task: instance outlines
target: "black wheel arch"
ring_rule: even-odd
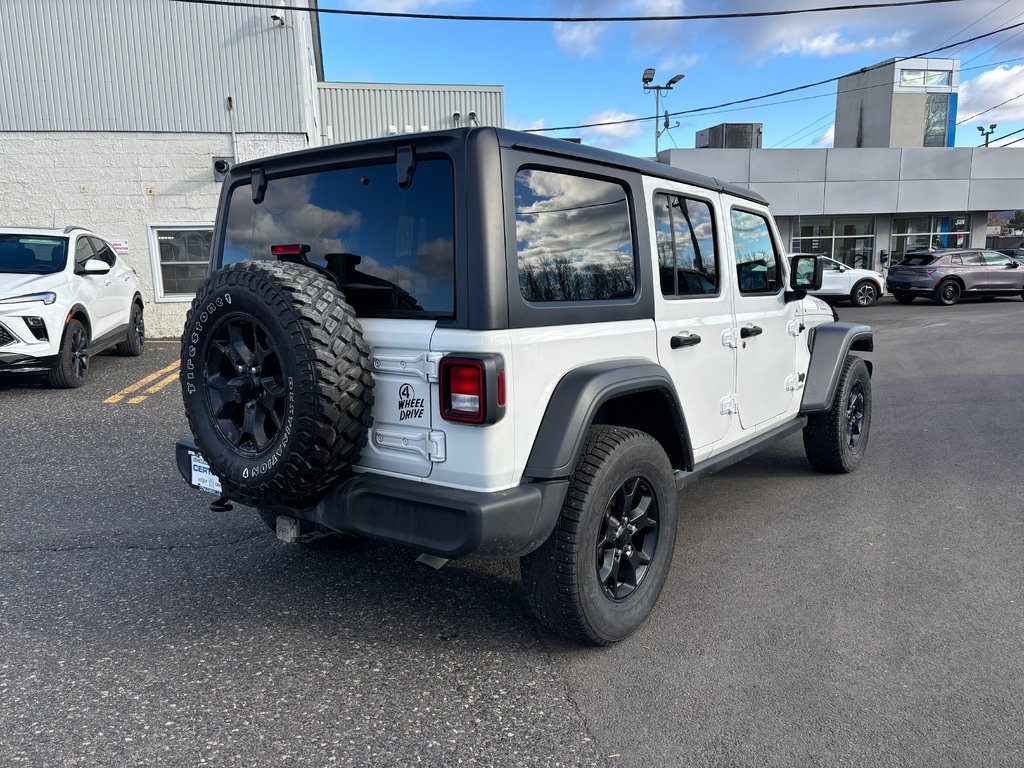
[[[827,323],[812,329],[810,336],[811,357],[806,377],[800,412],[804,414],[827,412],[831,407],[846,358],[852,350],[873,352],[873,332],[871,326],[848,323]],[[873,370],[872,362],[864,360],[870,376]]]
[[[555,387],[536,435],[524,473],[525,478],[546,479],[567,477],[572,474],[591,425],[602,424],[634,428],[648,433],[662,445],[668,455],[674,469],[693,470],[693,453],[683,412],[671,377],[662,366],[643,359],[619,359],[588,364],[567,372]]]
[[[75,303],[69,310],[66,316],[65,326],[68,320],[73,319],[77,320],[82,323],[91,343],[93,334],[91,320],[85,306],[79,303]]]

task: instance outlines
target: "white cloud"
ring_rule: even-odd
[[[544,118],[540,118],[530,121],[519,116],[512,116],[505,120],[505,127],[515,130],[523,131],[526,130],[533,130],[548,127]]]
[[[858,40],[844,40],[839,32],[833,32],[795,40],[789,40],[779,44],[774,52],[781,55],[797,54],[808,56],[828,57],[875,49],[888,50],[899,48],[905,43],[909,36],[908,32],[898,32],[888,37],[869,37]]]
[[[812,145],[823,146],[827,146],[831,147],[834,141],[835,127],[833,123],[827,130],[818,137],[812,141]]]
[[[629,144],[644,132],[645,122],[640,121],[627,123],[618,123],[610,125],[601,125],[583,129],[581,136],[584,143],[609,148],[623,147]],[[587,116],[580,122],[587,123],[618,121],[637,118],[638,115],[613,109],[607,109],[598,113]]]
[[[559,46],[568,53],[583,56],[593,53],[598,50],[598,42],[606,30],[607,25],[599,23],[560,23],[555,24],[555,38]]]
[[[978,76],[961,84],[958,102],[958,119],[973,121],[976,114],[1024,93],[1024,65],[1010,66],[1002,66],[984,72]],[[1020,97],[998,108],[977,117],[978,123],[1010,123],[1024,120],[1024,97]]]

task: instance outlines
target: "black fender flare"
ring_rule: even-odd
[[[832,404],[845,359],[851,350],[873,351],[873,332],[871,326],[832,322],[818,326],[811,331],[811,357],[806,377],[800,414],[828,412]],[[870,375],[872,371],[871,363],[866,361]]]
[[[588,364],[567,372],[556,385],[541,421],[523,476],[538,479],[564,478],[572,474],[587,433],[600,407],[611,399],[630,394],[653,391],[665,397],[681,441],[684,466],[676,469],[691,469],[693,465],[692,447],[674,384],[669,374],[662,366],[645,359],[617,359]]]
[[[68,320],[79,314],[85,317],[85,328],[89,336],[90,343],[92,341],[93,335],[92,319],[87,309],[80,303],[75,303],[68,311],[65,316],[65,320],[64,324],[66,327]],[[63,327],[61,333],[63,338]]]

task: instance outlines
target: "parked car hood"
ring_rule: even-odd
[[[61,272],[49,274],[34,274],[8,273],[0,273],[0,298],[7,298],[32,293],[57,289],[66,283],[66,276]]]

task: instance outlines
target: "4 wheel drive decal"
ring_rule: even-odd
[[[418,419],[423,417],[425,412],[424,398],[417,398],[415,390],[410,384],[407,383],[400,385],[398,406],[399,410],[399,422],[411,419]]]

